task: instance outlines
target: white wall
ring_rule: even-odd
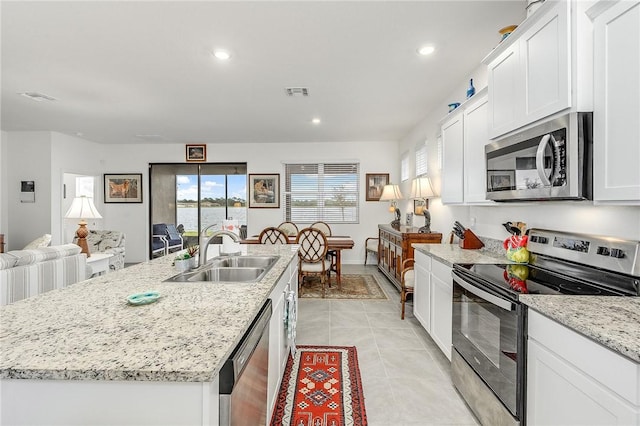
[[[588,201],[574,202],[562,201],[509,204],[500,203],[490,206],[443,206],[438,198],[430,201],[430,210],[432,217],[432,229],[443,233],[446,240],[456,219],[482,236],[498,239],[504,239],[510,235],[500,224],[506,221],[522,221],[533,227],[605,235],[629,239],[640,240],[640,208],[636,207],[597,205]],[[400,152],[412,151],[417,143],[428,139],[429,174],[432,179],[436,192],[439,193],[441,186],[441,172],[437,163],[437,137],[440,133],[440,121],[447,116],[447,104],[454,102],[463,102],[469,78],[474,78],[476,92],[487,86],[486,66],[479,66],[459,86],[450,96],[440,102],[440,106],[423,119],[400,143]],[[403,213],[412,209],[412,201],[407,201],[401,209]],[[410,193],[411,179],[402,186],[403,193]],[[412,168],[410,178],[415,176],[414,157],[410,156]],[[422,225],[422,218],[415,218],[417,224]]]
[[[51,132],[6,132],[5,145],[7,178],[6,189],[2,200],[7,209],[7,226],[5,236],[7,250],[20,249],[32,240],[46,233],[51,233],[51,182],[52,178],[51,167]],[[33,180],[35,184],[35,203],[21,203],[20,199],[21,181]]]
[[[281,188],[285,187],[283,164],[289,161],[360,161],[361,190],[360,205],[360,223],[355,225],[331,225],[335,235],[351,235],[356,243],[355,249],[343,251],[343,263],[362,263],[364,259],[364,241],[366,237],[377,236],[377,224],[390,222],[392,218],[387,209],[387,202],[365,202],[364,179],[365,173],[391,173],[390,180],[397,180],[398,176],[394,171],[399,161],[397,144],[377,142],[350,142],[346,143],[281,143],[211,144],[207,145],[208,162],[247,162],[249,173],[281,173]],[[126,235],[127,262],[143,261],[147,258],[149,227],[148,223],[149,207],[148,163],[184,162],[184,144],[139,144],[135,145],[100,145],[94,154],[103,173],[143,173],[143,204],[106,204],[101,207],[105,229],[116,229],[124,231]],[[257,234],[266,226],[275,226],[284,220],[282,204],[280,209],[248,209],[248,235]]]
[[[7,144],[6,140],[8,136],[5,131],[0,131],[0,234],[6,234],[8,227],[8,206],[6,201],[7,185],[7,161],[6,148]]]
[[[104,219],[90,223],[88,227],[120,230],[126,233],[126,262],[137,262],[147,260],[149,229],[149,192],[148,163],[184,162],[184,144],[101,145],[82,139],[54,132],[3,132],[2,174],[5,170],[11,190],[0,193],[3,209],[7,206],[6,239],[11,242],[7,249],[19,249],[42,233],[52,233],[52,244],[66,243],[67,228],[76,226],[64,219],[63,186],[65,173],[95,176],[99,182],[94,201]],[[387,202],[365,202],[364,179],[365,173],[389,173],[392,181],[398,181],[397,169],[399,161],[397,144],[380,142],[336,143],[209,144],[207,148],[208,162],[248,162],[248,173],[281,173],[281,186],[284,186],[283,163],[290,161],[356,161],[360,163],[361,180],[360,223],[353,225],[338,225],[332,226],[335,235],[351,235],[356,243],[354,249],[343,252],[344,263],[362,263],[364,258],[364,239],[370,236],[377,236],[377,224],[392,221]],[[103,173],[143,173],[143,204],[104,204]],[[248,234],[256,234],[266,226],[276,225],[284,220],[282,209],[248,209]],[[36,180],[36,203],[29,205],[19,203],[19,180]]]

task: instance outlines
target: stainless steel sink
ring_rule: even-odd
[[[193,270],[182,272],[164,281],[172,282],[256,282],[262,279],[278,260],[279,256],[225,256],[212,259],[206,264]]]

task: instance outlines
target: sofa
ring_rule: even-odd
[[[0,254],[0,305],[11,303],[55,289],[59,289],[86,279],[88,272],[88,268],[86,260],[86,255],[81,253],[80,247],[74,244],[63,245],[24,250],[15,250]]]
[[[110,270],[114,271],[124,268],[125,260],[125,234],[119,231],[105,230],[90,230],[86,239],[88,247],[90,253],[110,253],[114,255],[109,260],[109,264]]]

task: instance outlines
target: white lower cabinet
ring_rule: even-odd
[[[529,309],[528,324],[527,389],[527,425],[640,425],[640,391],[639,387],[640,365],[540,314]]]
[[[453,288],[451,276],[451,267],[423,253],[416,251],[414,256],[415,262],[416,281],[414,293],[414,314],[419,321],[448,359],[451,360],[452,330],[452,300]]]
[[[269,327],[269,360],[268,383],[268,395],[267,395],[269,419],[275,406],[282,377],[285,369],[290,347],[287,335],[287,322],[285,322],[285,316],[287,313],[288,307],[286,298],[291,290],[295,293],[294,302],[297,308],[297,260],[294,259],[287,270],[283,274],[275,288],[272,291],[270,297],[272,301],[272,315]]]
[[[417,251],[414,251],[415,288],[414,286],[413,305],[414,315],[425,329],[430,332],[431,328],[430,317],[430,281],[431,257],[425,255]]]

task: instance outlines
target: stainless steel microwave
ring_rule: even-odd
[[[591,112],[574,112],[549,119],[538,124],[494,141],[485,146],[487,199],[497,201],[582,200],[592,198],[592,138],[593,118]]]

